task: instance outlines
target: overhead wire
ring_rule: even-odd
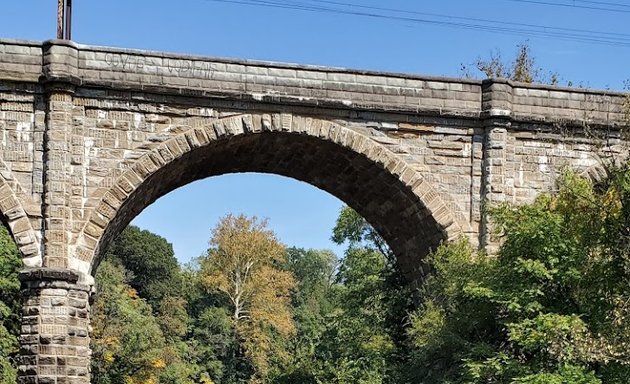
[[[371,6],[368,6],[360,4],[348,3],[336,1],[320,0],[311,0],[311,2],[332,4],[344,6],[375,10],[398,13],[404,13],[450,19],[464,20],[502,25],[507,25],[521,27],[536,28],[546,30],[551,30],[607,36],[614,36],[624,38],[630,38],[630,34],[600,31],[584,29],[558,27],[539,25],[535,24],[501,21],[488,19],[467,17],[424,12],[409,10]]]
[[[571,8],[591,10],[611,12],[622,13],[630,13],[630,7],[627,9],[620,9],[625,8],[628,6],[622,4],[618,4],[605,2],[593,1],[585,1],[575,0],[573,4],[567,3],[555,3],[547,1],[539,0],[504,0],[507,1],[522,3],[533,4],[557,7]],[[575,3],[593,4],[594,5],[580,5]],[[594,4],[604,5],[609,7],[597,6]],[[622,7],[620,8],[609,8],[611,7]]]
[[[575,2],[591,4],[604,5],[609,6],[626,8],[630,8],[630,5],[626,3],[610,2],[601,1],[587,0],[574,0]]]
[[[517,23],[430,13],[382,7],[371,6],[327,0],[286,1],[272,0],[205,0],[212,2],[227,3],[275,8],[358,16],[389,20],[441,26],[461,29],[476,30],[531,37],[552,38],[588,43],[630,47],[630,35],[626,34],[569,28],[564,28],[522,23]],[[508,0],[512,1],[538,1],[536,0]],[[420,18],[415,16],[425,16]]]

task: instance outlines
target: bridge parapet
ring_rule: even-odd
[[[121,85],[134,89],[198,96],[221,96],[272,102],[359,108],[373,110],[416,112],[420,110],[433,111],[437,113],[474,116],[478,115],[481,82],[456,79],[436,78],[312,66],[241,60],[231,60],[140,51],[79,46],[79,67],[83,84],[93,86],[113,86],[117,88]]]
[[[620,92],[604,91],[597,91],[580,88],[554,87],[537,84],[512,83],[512,104],[513,118],[520,121],[574,121],[592,125],[617,126],[627,125],[627,111],[628,95]]]
[[[12,40],[0,40],[0,80],[27,81],[59,81],[70,82],[80,86],[187,96],[216,97],[272,103],[290,104],[441,116],[471,117],[502,115],[516,120],[548,123],[560,121],[578,126],[589,124],[610,126],[625,124],[624,105],[628,101],[624,93],[520,83],[500,79],[476,80],[432,77],[270,62],[213,58],[138,50],[98,47],[57,40],[41,43]]]
[[[39,42],[5,39],[0,39],[0,80],[5,81],[37,82],[42,74],[42,44]]]

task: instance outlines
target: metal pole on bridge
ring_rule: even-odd
[[[66,5],[65,32],[65,39],[68,40],[72,40],[71,34],[72,28],[72,0],[66,0]]]

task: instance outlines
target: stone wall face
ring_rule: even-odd
[[[26,266],[33,267],[41,266],[42,214],[41,209],[43,188],[44,152],[43,148],[45,125],[45,112],[44,99],[41,86],[37,84],[0,81],[0,209],[22,253]]]
[[[24,307],[22,383],[89,383],[89,298],[94,270],[108,241],[148,204],[171,190],[200,178],[232,172],[268,172],[295,178],[332,193],[357,210],[376,227],[396,253],[403,272],[413,282],[426,272],[423,257],[441,242],[465,235],[474,244],[493,252],[497,245],[489,235],[492,225],[482,209],[484,204],[531,202],[541,192],[552,191],[561,170],[570,168],[594,178],[602,178],[601,157],[627,158],[629,149],[618,133],[627,125],[625,110],[629,97],[623,94],[515,83],[500,79],[480,81],[426,77],[287,64],[218,59],[85,46],[64,41],[32,42],[0,40],[0,210],[24,256]],[[606,133],[607,141],[598,141],[583,132]]]
[[[98,212],[98,229],[92,219],[106,196],[116,191],[120,176],[165,143],[234,116],[247,114],[317,118],[348,129],[394,156],[425,183],[447,211],[459,232],[468,236],[474,244],[485,245],[482,202],[530,202],[538,193],[552,189],[559,170],[568,167],[597,173],[600,147],[576,131],[585,126],[614,131],[625,124],[624,107],[627,95],[515,83],[503,80],[473,81],[274,63],[230,60],[86,46],[60,41],[42,43],[0,40],[0,129],[2,133],[0,175],[0,206],[24,254],[27,267],[69,268],[88,273],[109,219]],[[616,140],[608,151],[623,157],[623,144]],[[191,148],[166,148],[172,157],[179,157]]]
[[[2,58],[0,61],[0,71],[2,74],[2,80],[10,80],[22,82],[30,82],[37,83],[42,73],[42,58],[43,52],[41,43],[35,42],[12,40],[3,40],[0,40],[0,54]]]
[[[21,344],[21,356],[19,360],[19,384],[47,383],[90,384],[89,370],[91,353],[90,348],[89,330],[90,314],[89,299],[92,287],[77,283],[79,276],[74,272],[67,270],[35,269],[21,274],[22,286],[22,294],[24,299]]]
[[[143,192],[149,202],[176,187],[196,178],[231,172],[269,172],[297,178],[329,191],[355,207],[378,226],[391,209],[407,216],[419,213],[415,203],[408,201],[403,187],[393,190],[382,179],[396,175],[411,188],[413,178],[423,182],[421,187],[435,192],[436,208],[449,194],[435,190],[437,184],[433,178],[418,175],[427,170],[421,157],[413,153],[405,154],[402,149],[411,144],[387,135],[366,124],[343,119],[328,120],[282,112],[244,113],[248,110],[227,109],[212,105],[203,108],[171,104],[167,113],[161,111],[159,105],[133,101],[112,109],[110,100],[75,97],[72,164],[70,179],[76,182],[70,205],[71,235],[69,239],[71,267],[88,273],[111,220],[140,185],[161,168],[194,152],[193,159],[181,166],[181,171],[161,177],[161,186]],[[462,214],[459,221],[451,218],[452,202],[450,207],[443,203],[443,220],[436,218],[444,227],[468,225],[467,218]],[[346,152],[349,148],[382,165],[380,170],[373,164],[362,165],[354,151]],[[459,136],[450,147],[459,156],[465,152]],[[400,248],[410,248],[405,239],[392,232],[391,241],[401,243]],[[427,146],[438,146],[437,141],[443,137],[433,137]],[[118,219],[125,224],[133,215]],[[381,231],[393,230],[381,224]],[[450,184],[462,181],[454,177]],[[249,153],[256,147],[256,156]],[[279,142],[283,143],[283,148],[276,148]],[[137,209],[145,208],[143,202]],[[465,160],[458,166],[465,167]],[[426,236],[436,236],[427,232]]]

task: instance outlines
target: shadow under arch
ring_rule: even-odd
[[[442,242],[459,236],[462,232],[439,195],[418,172],[393,153],[364,135],[331,121],[286,114],[242,114],[219,119],[209,125],[191,129],[169,139],[142,156],[130,167],[104,195],[81,232],[71,266],[81,272],[93,274],[109,241],[121,231],[140,212],[158,198],[179,187],[199,179],[228,173],[255,172],[276,174],[297,179],[329,192],[353,208],[375,227],[391,248],[408,280],[415,281],[424,274],[423,257]]]

